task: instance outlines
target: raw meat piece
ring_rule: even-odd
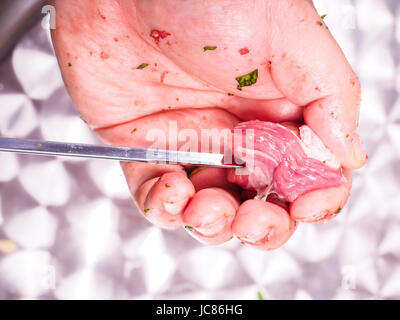
[[[305,125],[298,128],[291,125],[285,126],[271,122],[250,121],[238,124],[234,130],[234,145],[233,150],[235,157],[243,160],[246,164],[246,168],[231,171],[228,175],[229,181],[233,182],[248,190],[256,190],[261,197],[271,193],[275,193],[286,201],[292,202],[307,192],[313,190],[339,186],[345,182],[339,163],[332,153],[325,148],[317,136]],[[254,143],[254,150],[245,140],[250,138]]]

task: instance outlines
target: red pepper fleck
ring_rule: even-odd
[[[164,71],[163,73],[162,71],[160,82],[163,83],[164,83],[165,76],[168,74],[168,71]]]
[[[162,31],[154,29],[153,29],[150,34],[150,35],[158,45],[159,41],[160,43],[160,39],[163,39],[171,35],[170,33],[166,31]]]
[[[105,60],[109,58],[109,55],[105,52],[101,52],[101,56],[100,54],[101,59]]]
[[[249,53],[249,49],[246,47],[241,49],[240,48],[239,53],[242,55],[244,55]]]
[[[321,89],[318,87],[316,87],[315,90],[321,92]]]

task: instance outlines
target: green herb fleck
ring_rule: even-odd
[[[319,22],[319,26],[323,26],[323,23],[321,22]]]
[[[265,300],[261,291],[258,291],[257,294],[259,300]]]
[[[187,230],[192,232],[193,231],[195,230],[190,226],[185,226],[185,227]]]
[[[142,211],[144,211],[144,213],[147,213],[151,210],[147,208],[146,208]]]
[[[166,186],[164,187],[168,188],[172,188],[171,187],[168,183],[164,185]]]
[[[131,132],[131,134],[135,133],[137,130],[137,128],[134,128]]]
[[[217,48],[217,46],[204,46],[203,48],[204,52],[210,50],[210,51],[218,49]]]
[[[342,209],[340,206],[336,212],[336,214],[339,214],[342,210]]]
[[[72,64],[70,63],[68,63],[68,67],[72,67]]]
[[[324,20],[324,19],[327,15],[328,14],[323,14],[321,17],[322,20]]]
[[[148,65],[147,63],[144,63],[140,65],[136,68],[139,69],[143,69],[149,66]]]
[[[238,90],[242,90],[243,87],[250,86],[256,83],[258,78],[258,69],[257,69],[247,74],[236,78],[236,80],[239,84],[237,88]]]

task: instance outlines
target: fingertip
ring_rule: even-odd
[[[171,172],[163,174],[160,178],[153,179],[145,183],[140,189],[143,193],[137,195],[138,202],[139,206],[144,197],[143,205],[140,207],[145,217],[155,225],[163,228],[174,229],[180,227],[182,224],[182,214],[187,204],[196,192],[192,184],[185,174],[181,172]]]
[[[349,182],[338,187],[329,188],[311,191],[303,195],[290,204],[290,214],[293,219],[300,222],[313,223],[324,223],[336,217],[342,210],[347,201],[350,194],[350,188],[351,182]]]
[[[287,242],[295,230],[297,224],[291,218],[286,210],[280,206],[266,201],[253,199],[245,202],[240,206],[232,226],[232,231],[234,235],[244,243],[251,245],[259,249],[266,250],[272,250],[280,247]]]
[[[228,241],[232,238],[232,234],[231,225],[239,205],[238,200],[229,192],[220,188],[207,188],[197,192],[188,205],[183,215],[183,222],[190,235],[201,242],[208,244],[215,245],[221,244]]]

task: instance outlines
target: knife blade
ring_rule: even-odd
[[[224,162],[224,154],[206,153],[165,150],[120,147],[96,145],[59,142],[8,138],[0,137],[0,151],[49,156],[60,156],[115,160],[127,162],[140,162],[195,165],[224,168],[241,168],[242,165],[233,163],[231,164]]]

